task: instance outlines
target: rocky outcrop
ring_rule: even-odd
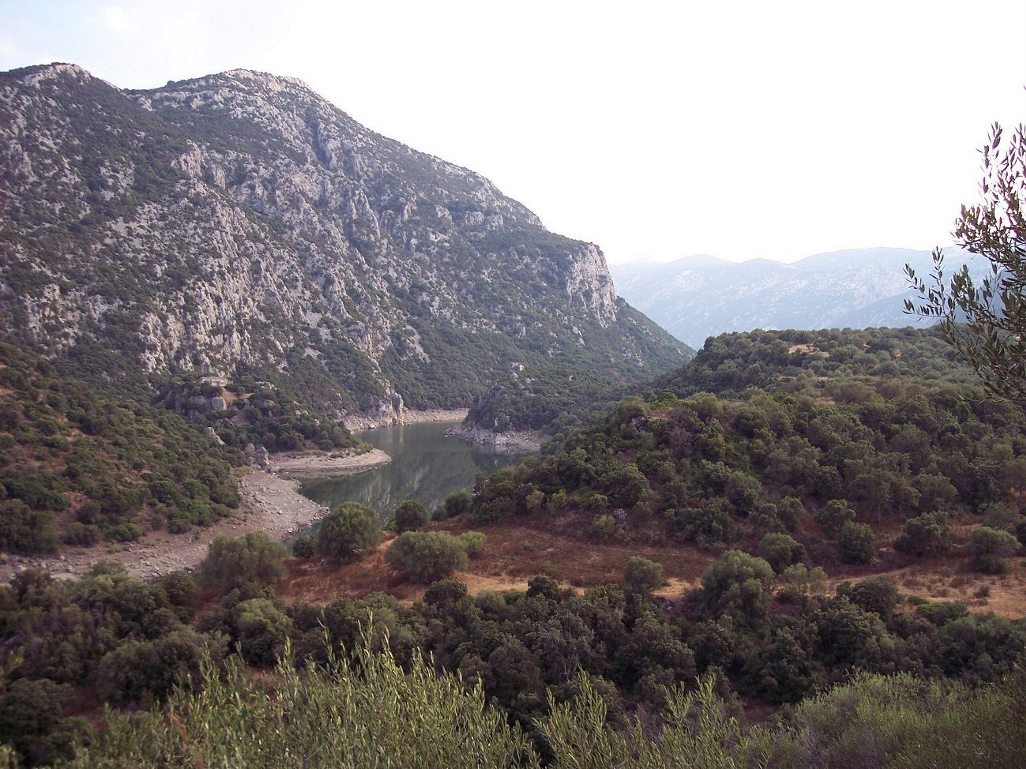
[[[547,232],[536,216],[481,176],[371,132],[297,80],[239,69],[146,91],[122,91],[71,65],[49,65],[0,74],[0,319],[35,346],[60,354],[93,342],[121,351],[150,372],[214,367],[230,375],[242,368],[295,373],[311,395],[352,419],[398,420],[404,409],[464,405],[514,358],[534,362],[564,358],[618,370],[621,378],[640,378],[681,363],[683,348],[617,297],[599,247]]]

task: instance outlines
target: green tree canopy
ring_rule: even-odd
[[[1026,211],[1026,126],[1020,125],[1006,144],[1002,126],[994,123],[988,142],[982,149],[983,160],[982,201],[972,206],[963,206],[955,226],[954,235],[959,245],[990,262],[991,272],[979,283],[974,282],[966,265],[947,281],[945,277],[943,252],[938,248],[934,254],[934,270],[928,278],[920,278],[908,264],[905,269],[911,286],[918,294],[918,300],[906,300],[906,311],[926,318],[937,319],[950,343],[974,368],[988,390],[995,394],[1015,399],[1026,399]]]
[[[318,531],[316,547],[321,555],[343,562],[353,560],[359,552],[376,546],[381,540],[381,527],[380,520],[376,512],[370,508],[357,502],[346,502],[332,510],[322,521]]]

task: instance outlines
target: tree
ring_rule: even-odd
[[[867,525],[849,521],[842,529],[838,538],[838,546],[842,562],[854,564],[869,564],[876,551],[876,537],[871,527]]]
[[[420,502],[411,499],[403,502],[397,509],[395,515],[395,532],[401,533],[420,529],[429,519],[428,511]]]
[[[766,534],[761,540],[758,550],[760,556],[770,564],[775,573],[779,574],[787,567],[801,560],[805,554],[804,547],[790,535],[776,532]]]
[[[773,578],[772,567],[764,560],[739,550],[731,550],[726,552],[707,568],[702,577],[702,599],[711,617],[727,613],[745,623],[759,621],[765,617],[769,607],[770,589]]]
[[[947,516],[942,512],[931,512],[919,515],[907,520],[902,534],[896,540],[893,546],[896,550],[917,556],[923,556],[946,551],[952,545],[952,535],[951,530],[947,523]]]
[[[200,566],[200,577],[203,583],[227,592],[249,582],[268,583],[285,574],[283,562],[286,553],[283,545],[270,539],[266,533],[258,531],[249,533],[239,538],[218,537],[210,544],[207,556]]]
[[[626,591],[631,593],[646,594],[663,585],[665,581],[662,565],[639,556],[631,556],[627,561],[624,571],[624,586]]]
[[[985,526],[978,526],[971,532],[969,542],[969,549],[973,556],[973,565],[976,570],[985,573],[998,574],[1006,572],[1008,568],[1005,558],[1013,554],[1018,550],[1019,544],[1018,540],[1009,532],[998,530]]]
[[[386,553],[386,560],[390,566],[406,575],[412,581],[422,583],[430,583],[448,576],[454,571],[467,567],[467,554],[462,544],[456,537],[440,532],[406,532],[399,536]]]
[[[318,531],[316,547],[320,554],[341,562],[346,562],[354,559],[360,551],[375,547],[381,540],[381,527],[380,520],[376,512],[370,508],[357,502],[346,502],[332,510],[322,521]]]
[[[1016,399],[1026,399],[1026,226],[1026,126],[1019,125],[1007,147],[1003,147],[1004,131],[997,123],[993,125],[988,143],[983,148],[982,202],[972,206],[963,205],[953,233],[957,243],[971,252],[983,256],[990,262],[991,272],[977,286],[965,266],[947,282],[944,275],[943,253],[939,248],[933,254],[934,270],[927,279],[920,278],[909,264],[905,269],[910,285],[918,294],[918,300],[905,300],[906,313],[937,319],[948,341],[974,368],[987,390],[996,395]]]
[[[829,535],[837,536],[846,524],[854,520],[855,514],[846,500],[829,500],[824,507],[816,513],[816,520]]]

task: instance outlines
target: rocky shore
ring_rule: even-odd
[[[305,479],[355,473],[381,466],[392,460],[385,452],[374,449],[363,453],[333,457],[328,454],[270,455],[271,472],[253,468],[240,471],[238,486],[242,502],[236,514],[205,528],[198,528],[186,534],[171,534],[166,531],[151,532],[134,542],[117,545],[107,543],[89,548],[69,548],[55,556],[0,556],[0,582],[8,581],[17,573],[28,568],[43,569],[62,579],[84,575],[94,564],[105,561],[120,564],[132,575],[146,579],[156,578],[176,570],[192,570],[202,561],[211,542],[219,536],[238,537],[253,531],[265,531],[272,539],[283,539],[323,517],[329,510],[300,494],[298,477]]]
[[[284,539],[324,516],[329,510],[299,493],[300,481],[356,473],[382,466],[391,461],[391,457],[379,449],[373,448],[359,453],[342,453],[308,452],[266,455],[265,470],[251,467],[239,471],[238,484],[242,502],[237,513],[206,528],[197,528],[188,533],[174,535],[164,531],[149,532],[135,542],[120,544],[107,543],[87,548],[67,548],[56,556],[21,556],[0,554],[0,582],[7,582],[18,572],[31,568],[45,570],[62,579],[84,575],[94,564],[105,561],[120,564],[132,575],[151,580],[176,570],[192,570],[202,561],[211,542],[219,536],[237,537],[253,531],[264,531],[274,539]],[[464,420],[468,412],[464,410],[404,411],[402,423]],[[492,444],[517,451],[538,450],[529,448],[512,448],[512,444]],[[525,441],[522,445],[538,445]]]
[[[468,409],[444,409],[410,410],[405,409],[397,414],[384,414],[379,416],[353,415],[346,417],[343,424],[351,431],[357,431],[401,424],[411,424],[428,422],[463,421],[469,413]]]
[[[531,453],[540,451],[544,438],[541,434],[528,431],[511,431],[499,433],[477,427],[469,428],[461,424],[447,430],[446,435],[463,439],[474,444],[492,447],[499,451],[514,453]]]
[[[349,474],[379,467],[389,463],[392,457],[377,447],[363,453],[352,455],[336,455],[320,453],[282,454],[271,455],[269,462],[269,470],[283,478],[298,480],[305,480]]]

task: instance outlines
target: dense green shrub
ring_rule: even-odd
[[[772,532],[765,535],[759,544],[758,555],[770,564],[775,573],[780,573],[789,566],[802,560],[805,554],[804,547],[792,537],[784,533]]]
[[[48,765],[73,756],[73,744],[87,735],[83,722],[64,718],[63,713],[71,698],[72,692],[69,687],[44,678],[36,679],[21,678],[6,683],[0,695],[0,743],[10,745],[21,759],[24,766]]]
[[[893,580],[888,577],[881,576],[868,578],[853,584],[845,583],[840,586],[837,592],[838,596],[846,598],[865,611],[874,612],[886,621],[891,619],[899,601],[899,593]]]
[[[345,766],[388,766],[400,769],[500,769],[540,767],[536,752],[518,727],[510,726],[501,711],[487,707],[481,687],[468,687],[454,676],[438,674],[417,655],[404,670],[387,648],[378,654],[358,645],[352,658],[334,658],[326,669],[310,668],[300,673],[286,663],[278,667],[271,688],[251,678],[243,667],[231,662],[225,675],[211,674],[202,693],[178,692],[164,710],[153,709],[136,717],[113,713],[106,733],[96,747],[81,751],[72,766],[77,769],[150,769],[182,765],[182,756],[201,758],[203,766],[244,766],[248,769],[281,769],[284,756],[295,756],[295,763],[311,769],[334,769]]]
[[[19,499],[8,499],[0,503],[0,548],[16,553],[31,554],[51,552],[57,549],[59,542],[55,531],[52,513],[47,510],[35,510]]]
[[[731,550],[726,552],[705,570],[702,577],[702,600],[707,612],[714,616],[725,614],[735,617],[742,622],[757,621],[765,616],[769,605],[771,584],[773,580],[773,570],[765,560],[737,550]]]
[[[395,532],[400,533],[418,530],[429,520],[429,514],[425,507],[419,502],[415,500],[406,500],[397,507],[394,518],[395,522]]]
[[[442,579],[454,571],[467,568],[467,553],[459,539],[448,534],[440,532],[406,532],[398,537],[391,545],[386,553],[386,560],[388,564],[414,582],[428,583]]]
[[[855,520],[855,512],[847,501],[834,499],[827,502],[816,514],[816,520],[827,534],[834,537],[839,536],[845,525]]]
[[[1019,548],[1019,542],[1012,534],[985,526],[978,526],[971,532],[968,545],[972,557],[973,569],[985,573],[998,574],[1005,573],[1008,569],[1006,558],[1017,552]]]
[[[479,555],[483,550],[485,545],[486,537],[483,533],[475,531],[467,531],[459,534],[457,538],[465,551],[468,557],[473,558]]]
[[[354,502],[346,502],[333,509],[321,522],[317,533],[316,548],[318,553],[334,560],[342,562],[353,560],[359,553],[377,546],[381,539],[381,522],[376,512],[367,506]]]
[[[843,525],[837,539],[838,549],[842,562],[854,564],[867,564],[871,562],[876,552],[876,536],[872,528],[868,525],[849,521]]]
[[[268,583],[284,575],[285,571],[283,563],[286,553],[283,545],[270,539],[265,532],[256,531],[238,538],[218,537],[211,543],[206,557],[199,567],[200,578],[205,584],[226,592],[251,582]]]
[[[252,598],[239,603],[236,608],[236,625],[238,633],[239,649],[244,659],[251,664],[260,666],[273,665],[281,658],[286,648],[292,625],[291,619],[278,608],[272,601],[265,598]]]
[[[441,506],[435,510],[433,517],[437,520],[442,520],[455,517],[466,513],[470,511],[473,503],[473,497],[469,492],[463,491],[459,491],[448,495]]]
[[[902,533],[896,540],[894,544],[895,549],[915,556],[924,556],[947,551],[952,546],[953,538],[951,530],[947,523],[947,515],[941,512],[932,512],[919,515],[907,520]]]
[[[202,637],[190,630],[174,630],[154,640],[130,641],[119,646],[101,659],[97,675],[97,682],[102,695],[107,701],[117,704],[149,704],[163,700],[175,686],[187,688],[198,687],[202,684],[200,661],[204,651],[210,648]]]
[[[625,590],[630,593],[648,594],[665,583],[665,579],[662,565],[639,556],[631,556],[625,565],[623,582]]]
[[[301,558],[310,558],[314,556],[316,552],[316,540],[313,535],[306,533],[296,536],[292,543],[292,553],[294,557]]]

